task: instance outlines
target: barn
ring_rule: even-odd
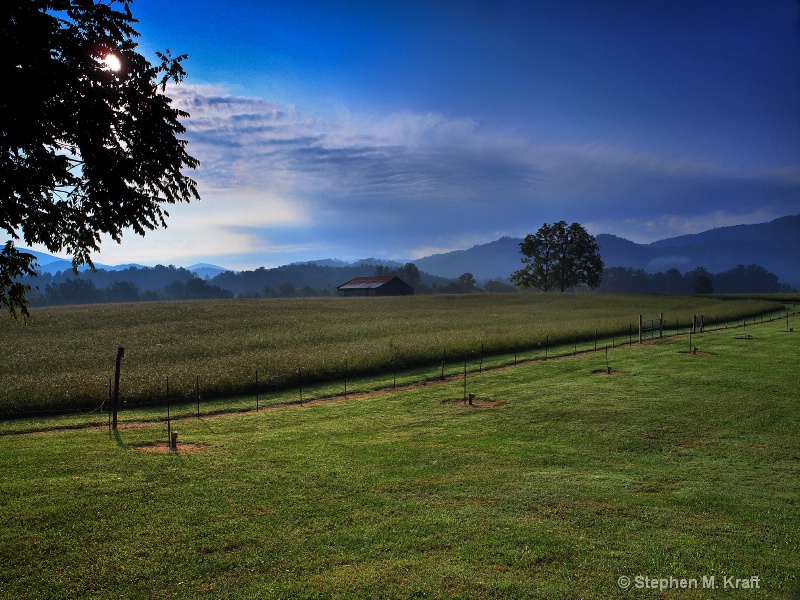
[[[404,282],[398,276],[384,276],[382,277],[361,277],[355,278],[337,287],[339,296],[387,296],[410,295],[414,295],[414,288]]]

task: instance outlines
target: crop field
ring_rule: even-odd
[[[113,432],[98,427],[60,430],[70,417],[53,417],[48,433],[0,434],[0,519],[0,598],[349,598],[353,597],[586,598],[794,598],[800,589],[800,421],[797,318],[693,335],[690,351],[687,334],[648,344],[618,346],[607,352],[591,352],[471,373],[464,384],[459,378],[408,389],[218,417],[186,418],[172,424],[179,433],[178,451],[167,451],[164,422],[128,424]],[[465,390],[476,397],[472,406],[462,401]]]
[[[296,385],[300,377],[308,383],[331,381],[423,365],[434,366],[483,352],[487,355],[540,350],[543,346],[600,340],[602,344],[628,340],[632,330],[636,334],[639,313],[651,317],[663,312],[667,327],[686,330],[694,313],[704,313],[707,321],[733,321],[742,317],[776,311],[784,305],[776,299],[610,295],[527,294],[428,296],[393,298],[323,298],[280,300],[229,300],[51,307],[35,309],[34,322],[25,327],[9,319],[0,319],[0,413],[9,416],[23,412],[95,409],[108,397],[118,347],[126,348],[122,365],[121,398],[131,405],[165,398],[167,377],[172,398],[214,398],[253,390],[258,370],[258,385],[267,392]]]

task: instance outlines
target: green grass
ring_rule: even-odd
[[[443,355],[448,363],[477,355],[482,345],[486,354],[538,352],[544,345],[580,342],[627,340],[641,313],[652,318],[663,312],[669,329],[677,324],[685,331],[695,313],[704,313],[709,320],[727,321],[777,310],[784,305],[777,299],[576,294],[461,295],[390,298],[317,298],[311,299],[203,301],[52,307],[36,309],[33,323],[25,327],[9,319],[0,319],[0,414],[97,408],[107,396],[118,347],[125,347],[121,396],[130,404],[164,399],[169,376],[171,397],[194,397],[197,382],[204,399],[224,397],[254,389],[256,369],[263,390],[274,391],[297,386],[300,370],[306,383],[342,381],[347,367],[348,377],[389,373],[396,365],[401,369],[440,365]]]
[[[165,443],[165,423],[110,432],[98,429],[0,436],[0,518],[0,596],[19,598],[224,598],[478,597],[501,598],[754,597],[789,598],[800,588],[800,418],[797,332],[789,333],[782,321],[692,336],[699,353],[690,355],[687,337],[609,351],[612,375],[606,373],[604,351],[469,375],[466,388],[482,402],[504,403],[493,407],[464,407],[462,380],[347,401],[174,423],[182,442],[207,444],[204,450],[157,454],[136,449],[141,444]],[[620,590],[615,582],[621,576],[715,578],[719,590]],[[760,577],[761,590],[723,590],[723,576]]]

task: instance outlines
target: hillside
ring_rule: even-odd
[[[674,267],[683,272],[702,266],[712,272],[728,270],[740,264],[756,264],[778,275],[781,280],[795,287],[800,286],[800,263],[796,260],[800,249],[800,215],[780,218],[763,224],[733,226],[713,229],[702,233],[661,240],[650,244],[637,244],[611,235],[601,234],[597,238],[606,267],[621,266],[644,269],[649,272],[665,271]]]
[[[429,256],[413,261],[421,271],[444,277],[454,278],[464,273],[470,272],[478,281],[501,278],[505,279],[514,271],[521,267],[519,249],[520,239],[503,237],[495,241],[463,250]]]
[[[647,244],[640,244],[609,234],[601,234],[596,237],[606,267],[631,267],[653,273],[674,268],[685,272],[701,266],[712,272],[722,272],[743,265],[757,264],[778,275],[781,281],[800,288],[800,263],[796,260],[800,252],[800,214],[777,219],[768,223],[717,228],[702,233],[670,238]],[[456,277],[465,272],[471,272],[479,281],[494,278],[506,278],[521,266],[519,250],[521,239],[505,237],[487,244],[477,245],[469,249],[434,255],[414,261],[421,270],[444,277]]]
[[[299,292],[306,288],[327,293],[335,293],[336,287],[356,277],[374,275],[379,265],[360,262],[356,264],[341,266],[329,266],[312,263],[298,263],[270,269],[261,268],[252,271],[230,272],[222,273],[212,278],[209,282],[237,294],[251,295],[264,292],[267,288],[278,292],[283,286],[291,285],[292,289]],[[423,283],[442,285],[447,283],[446,279],[421,273]]]
[[[596,238],[606,267],[627,267],[655,273],[675,268],[684,273],[700,266],[715,274],[744,265],[756,264],[777,275],[783,282],[800,289],[800,263],[796,260],[800,252],[800,215],[779,218],[768,223],[717,228],[700,233],[665,239],[648,244],[640,244],[609,234],[598,234]],[[377,266],[400,267],[403,263],[372,258],[349,263],[334,258],[236,274],[215,265],[192,265],[188,270],[238,294],[262,291],[265,287],[276,288],[287,282],[299,290],[306,286],[316,289],[331,289],[353,277],[373,274]],[[412,261],[422,273],[424,283],[441,285],[466,273],[471,273],[479,283],[494,279],[507,279],[510,274],[521,267],[518,238],[503,237],[495,241],[466,249],[428,256]],[[45,254],[33,252],[37,256],[42,274],[70,270],[69,261]],[[109,282],[123,278],[122,270],[137,271],[128,265],[112,267],[98,264],[98,268],[118,275],[106,274]],[[137,280],[137,285],[143,290],[156,288]],[[138,275],[146,277],[146,270],[139,269]]]

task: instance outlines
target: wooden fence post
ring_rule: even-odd
[[[166,396],[167,412],[168,434],[168,447],[172,450],[172,436],[171,427],[170,408],[169,385],[169,378],[167,375],[166,380]]]
[[[113,403],[113,408],[112,429],[117,430],[117,418],[119,394],[119,388],[121,364],[121,360],[124,356],[124,347],[119,347],[117,352],[115,374],[115,379]]]
[[[463,387],[463,391],[464,393],[463,400],[466,404],[467,398],[467,355],[465,351],[464,360],[464,364]]]

